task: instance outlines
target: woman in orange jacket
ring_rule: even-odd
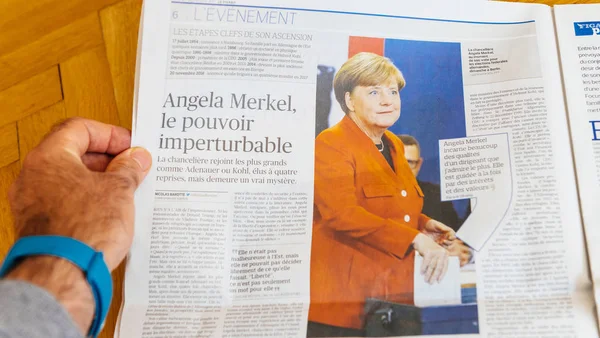
[[[365,298],[373,297],[409,304],[413,302],[414,250],[424,257],[422,273],[427,282],[439,281],[445,274],[448,263],[448,251],[441,246],[451,244],[455,237],[453,229],[422,214],[423,194],[405,159],[402,141],[387,129],[397,121],[400,115],[400,91],[406,83],[402,75],[389,59],[372,53],[360,53],[347,60],[333,79],[335,95],[346,115],[339,123],[318,135],[315,147],[315,186],[313,232],[311,262],[311,301],[307,336],[363,336]]]

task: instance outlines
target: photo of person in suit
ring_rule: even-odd
[[[398,121],[401,108],[400,92],[405,85],[405,80],[401,72],[388,58],[372,53],[363,52],[354,55],[344,63],[334,77],[333,84],[335,97],[345,114],[340,122],[320,133],[315,141],[315,187],[311,266],[311,305],[309,311],[308,337],[364,336],[364,307],[366,299],[371,297],[413,305],[414,257],[416,251],[424,257],[422,273],[424,279],[431,283],[441,280],[447,270],[449,253],[446,247],[451,246],[455,239],[455,233],[453,229],[423,213],[423,193],[405,157],[402,141],[387,129]]]
[[[441,194],[440,185],[435,183],[419,180],[418,175],[423,164],[423,160],[419,143],[415,137],[405,134],[398,135],[404,146],[404,151],[405,157],[424,194],[423,213],[441,222],[450,227],[455,231],[458,231],[464,220],[460,218],[451,201],[442,201]],[[473,255],[473,250],[466,245],[461,240],[457,240],[448,249],[451,255],[458,256],[460,260],[461,267],[472,261]]]

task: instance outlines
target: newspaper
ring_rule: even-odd
[[[145,1],[140,32],[133,132],[134,145],[144,146],[154,154],[154,167],[136,194],[136,236],[127,263],[124,298],[115,337],[311,337],[388,336],[597,337],[598,330],[568,125],[581,116],[566,112],[553,10],[543,5],[472,1],[369,2],[275,1],[156,1]],[[594,176],[597,170],[585,162],[593,150],[591,131],[579,122],[573,140],[582,200],[582,208],[590,242],[595,195],[598,179],[580,175],[580,164]],[[562,45],[576,42],[558,27]],[[567,102],[579,94],[567,84]]]
[[[586,235],[588,254],[590,258],[590,267],[595,287],[595,301],[600,301],[597,287],[600,281],[600,248],[595,244],[600,236],[597,219],[599,215],[597,205],[600,195],[600,133],[600,41],[598,37],[600,33],[600,5],[566,6],[556,6],[555,12],[557,35],[560,44],[565,90],[567,100],[572,141],[579,185],[580,201]]]

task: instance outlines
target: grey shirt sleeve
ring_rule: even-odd
[[[54,297],[43,289],[25,282],[0,280],[0,338],[82,338],[80,331],[64,308],[58,303]]]

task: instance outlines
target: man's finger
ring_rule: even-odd
[[[130,133],[127,129],[120,127],[102,123],[97,121],[80,118],[75,118],[67,120],[54,128],[52,132],[46,136],[38,147],[48,151],[53,151],[60,150],[69,152],[78,157],[83,156],[86,152],[100,153],[104,153],[112,155],[117,155],[130,147],[131,139]]]
[[[114,157],[110,155],[97,153],[85,153],[81,158],[84,165],[89,169],[93,171],[100,172],[104,172],[111,161]]]
[[[148,151],[142,148],[131,148],[118,155],[111,161],[106,169],[106,173],[115,173],[124,183],[124,187],[129,190],[134,190],[137,188],[149,171],[152,163],[152,156]]]

